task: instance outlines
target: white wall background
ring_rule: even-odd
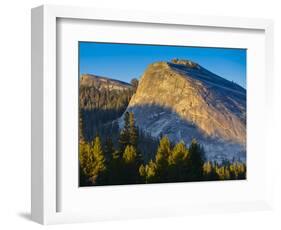
[[[30,221],[30,110],[30,8],[43,4],[62,4],[133,10],[181,13],[205,15],[217,15],[270,18],[275,20],[275,91],[277,100],[281,99],[281,68],[279,62],[281,62],[281,18],[279,1],[269,0],[265,1],[225,0],[173,0],[169,1],[161,0],[141,0],[137,1],[121,0],[48,0],[44,1],[30,0],[7,0],[1,2],[0,13],[0,71],[1,75],[0,90],[1,109],[0,116],[0,141],[1,145],[0,168],[0,229],[37,229],[41,226]],[[216,215],[191,216],[178,218],[120,221],[70,225],[50,226],[46,228],[59,229],[135,229],[199,229],[203,228],[208,229],[280,229],[281,225],[281,168],[281,151],[277,147],[280,142],[278,136],[281,129],[280,124],[281,111],[279,106],[275,111],[276,133],[275,172],[276,176],[275,193],[275,200],[276,206],[274,211],[266,212],[243,213]]]

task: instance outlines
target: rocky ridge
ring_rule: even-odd
[[[239,159],[244,162],[246,158],[246,90],[242,87],[221,77],[209,71],[198,64],[189,60],[184,60],[174,59],[170,62],[157,62],[149,65],[139,81],[139,85],[136,92],[132,97],[128,106],[127,111],[134,112],[137,124],[142,130],[149,133],[155,137],[166,135],[174,142],[182,140],[189,144],[192,138],[196,138],[205,148],[207,158],[212,159]]]

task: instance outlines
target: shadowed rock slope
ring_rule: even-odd
[[[245,161],[246,157],[246,90],[237,84],[229,81],[212,73],[198,64],[188,60],[181,60],[175,59],[170,62],[159,62],[150,64],[141,78],[136,92],[131,99],[127,111],[134,112],[137,124],[142,130],[149,133],[155,137],[166,135],[173,141],[178,141],[182,140],[189,144],[192,138],[196,138],[205,148],[207,158],[211,160],[234,159]]]

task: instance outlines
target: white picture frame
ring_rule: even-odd
[[[137,218],[159,216],[184,215],[194,213],[216,212],[271,209],[272,205],[272,186],[273,182],[271,164],[273,157],[270,148],[272,123],[270,123],[274,102],[272,87],[274,81],[273,74],[273,24],[272,20],[223,17],[163,14],[148,12],[117,11],[74,7],[45,5],[32,9],[32,139],[32,166],[31,211],[33,220],[42,224],[51,224],[116,219]],[[73,212],[61,210],[58,206],[64,193],[58,193],[58,189],[61,185],[61,180],[57,178],[60,170],[57,157],[58,145],[57,141],[58,131],[58,97],[60,93],[57,81],[58,69],[58,46],[57,42],[58,36],[58,23],[60,19],[99,21],[109,24],[115,22],[146,24],[155,26],[182,27],[189,26],[201,28],[218,28],[222,30],[233,30],[237,29],[245,31],[262,31],[264,44],[261,60],[264,72],[260,74],[260,83],[248,82],[253,89],[256,83],[258,87],[265,87],[259,95],[264,102],[262,115],[257,117],[256,122],[263,122],[262,135],[266,140],[264,148],[264,176],[260,182],[256,182],[255,186],[262,186],[264,190],[251,200],[247,200],[247,196],[234,199],[213,200],[212,202],[203,204],[194,200],[191,206],[186,202],[180,203],[176,200],[169,200],[167,207],[156,202],[145,210],[145,206],[138,208],[133,206],[132,202],[124,200],[126,205],[110,212],[106,210],[85,208],[85,212],[80,210],[86,204]],[[109,194],[115,193],[125,197],[130,193],[139,190],[144,194],[148,193],[151,185],[140,187],[132,185],[120,188],[120,186],[111,187],[110,191],[105,191]],[[160,192],[165,187],[170,194],[175,194],[182,189],[186,189],[184,183],[179,184],[159,185],[153,187],[153,192]],[[98,191],[101,195],[102,187],[95,190],[90,191],[91,195]],[[259,91],[254,91],[250,100],[254,100]],[[233,188],[238,191],[240,184],[236,183]],[[201,188],[206,189],[209,185],[205,184]],[[77,204],[73,200],[73,210]],[[196,185],[194,192],[201,187]],[[212,188],[218,186],[213,183]],[[232,185],[228,184],[229,190]],[[72,202],[70,197],[68,202]],[[110,207],[110,204],[105,207]]]

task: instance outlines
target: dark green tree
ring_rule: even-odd
[[[115,150],[112,154],[111,160],[109,161],[108,170],[108,184],[112,185],[116,185],[123,184],[123,169],[122,154],[119,150]]]
[[[135,124],[135,121],[133,112],[130,112],[129,115],[129,134],[130,144],[137,149],[138,137],[138,130]]]
[[[188,169],[187,178],[187,179],[193,181],[202,180],[203,176],[204,155],[204,151],[202,147],[199,145],[195,139],[193,139],[189,147]]]
[[[109,137],[107,137],[104,145],[104,153],[106,158],[108,162],[112,160],[113,156],[113,155],[115,152],[114,146],[111,138]]]
[[[124,151],[126,147],[126,146],[130,144],[130,116],[129,112],[126,112],[124,116],[124,126],[120,133],[119,138],[119,148],[120,152],[124,152]]]

